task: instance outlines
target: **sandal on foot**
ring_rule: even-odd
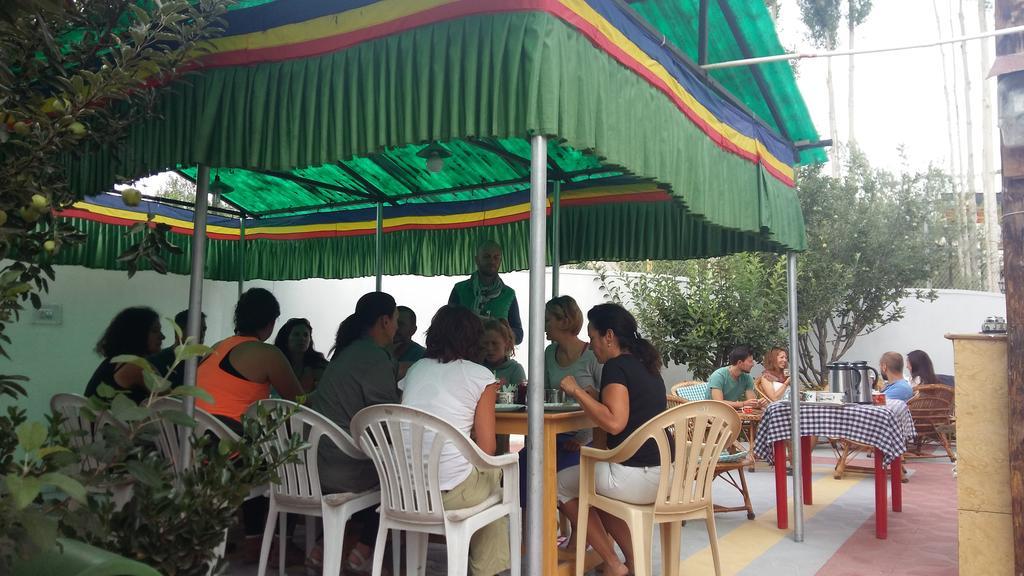
[[[350,551],[348,556],[345,560],[343,568],[347,571],[351,572],[368,573],[372,571],[372,564],[373,558],[371,553],[368,557],[363,555],[357,548],[353,547]]]

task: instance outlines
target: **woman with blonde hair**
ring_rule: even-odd
[[[775,402],[781,400],[785,394],[790,384],[790,377],[788,369],[788,353],[782,348],[774,347],[765,355],[763,363],[764,370],[754,385],[760,393],[771,402]]]

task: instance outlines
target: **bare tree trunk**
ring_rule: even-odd
[[[827,57],[827,84],[829,108],[829,124],[830,134],[833,144],[831,148],[831,174],[833,178],[839,178],[841,169],[841,162],[839,150],[839,142],[837,128],[835,94],[833,76],[832,57]],[[833,51],[834,47],[828,49]]]
[[[966,42],[961,42],[960,47],[964,85],[964,98],[966,142],[967,157],[966,162],[966,183],[963,208],[969,246],[967,268],[969,275],[969,286],[973,288],[978,277],[977,270],[977,254],[976,195],[977,187],[975,171],[973,132],[972,108],[970,70]],[[960,0],[958,14],[959,26],[961,35],[967,35],[965,20],[964,0]]]
[[[848,58],[848,141],[851,150],[856,146],[854,106],[855,106],[855,57],[851,54]],[[855,48],[855,24],[853,18],[853,0],[849,0],[848,5],[848,15],[849,50],[852,52]]]
[[[967,42],[961,42],[961,57],[964,61],[964,126],[967,130],[967,189],[964,197],[967,202],[964,206],[968,240],[970,247],[968,266],[970,276],[971,288],[975,287],[979,277],[978,270],[978,204],[975,199],[978,191],[978,182],[975,175],[974,166],[974,128],[973,113],[974,103],[971,98],[971,66],[967,56]],[[957,16],[962,36],[967,36],[967,21],[964,14],[964,0],[960,0]]]
[[[949,174],[954,196],[959,199],[960,181],[960,152],[955,142],[959,142],[959,114],[956,100],[950,98],[950,85],[953,84],[955,91],[956,85],[956,76],[954,71],[952,83],[950,77],[945,44],[939,47],[941,57],[943,73],[943,89],[946,107],[946,117],[949,153]],[[943,37],[943,30],[939,13],[937,0],[932,0],[933,8],[938,36]],[[958,254],[961,260],[957,264],[957,268],[961,268],[965,246],[958,244]],[[957,118],[954,124],[953,115],[955,106],[957,111]],[[962,219],[958,218],[958,222]]]
[[[982,107],[981,111],[982,153],[982,189],[984,202],[986,261],[986,290],[997,293],[1002,260],[999,253],[999,247],[1001,231],[996,203],[996,193],[993,179],[995,175],[994,156],[992,102],[991,88],[993,80],[986,78],[991,64],[991,39],[982,39],[981,43],[981,69],[982,73],[981,88]],[[987,0],[978,0],[979,32],[984,33],[989,30],[988,19]]]

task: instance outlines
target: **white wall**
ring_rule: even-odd
[[[29,375],[29,401],[18,402],[28,409],[31,418],[42,418],[51,395],[60,391],[81,392],[100,359],[92,349],[111,318],[125,306],[146,305],[153,307],[164,317],[171,317],[188,305],[188,277],[142,272],[130,280],[124,273],[62,266],[43,303],[61,305],[64,321],[59,325],[33,324],[31,311],[7,329],[12,342],[8,350],[13,360],[0,359],[0,373]],[[883,351],[894,350],[905,353],[918,347],[930,353],[938,373],[952,373],[952,347],[942,336],[950,332],[978,332],[986,315],[1005,315],[1005,301],[1001,294],[958,291],[939,291],[940,298],[931,304],[908,300],[905,319],[859,339],[845,360],[863,359],[875,364]],[[315,347],[326,353],[331,347],[338,324],[353,310],[356,300],[375,285],[372,278],[344,280],[311,280],[280,282],[249,281],[246,287],[261,286],[273,291],[282,305],[281,323],[290,317],[305,317],[312,323]],[[420,331],[414,338],[420,342],[434,312],[447,301],[452,285],[462,278],[401,276],[384,278],[384,289],[417,313]],[[237,283],[205,281],[203,309],[208,318],[207,342],[216,342],[232,333],[232,315],[237,296]],[[593,272],[578,270],[562,270],[561,293],[574,296],[584,312],[604,300]],[[516,291],[525,323],[528,304],[528,272],[504,273],[503,280]],[[685,367],[674,366],[666,369],[663,376],[668,385],[690,377]],[[525,366],[528,360],[526,344],[518,346],[516,358]],[[165,323],[164,335],[171,339],[174,331]],[[550,295],[550,274],[546,286]]]
[[[876,367],[882,354],[887,351],[895,351],[905,355],[912,350],[919,349],[928,353],[933,362],[936,373],[953,374],[953,354],[951,342],[943,337],[949,333],[978,333],[987,316],[1005,316],[1005,295],[997,293],[956,290],[938,290],[938,299],[932,302],[923,302],[910,298],[903,301],[906,312],[903,320],[885,326],[871,334],[858,338],[851,349],[844,357],[843,361],[864,360]]]

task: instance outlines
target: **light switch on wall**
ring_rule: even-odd
[[[41,306],[38,310],[32,310],[32,324],[51,325],[58,325],[62,324],[62,309],[61,305],[51,304]]]

